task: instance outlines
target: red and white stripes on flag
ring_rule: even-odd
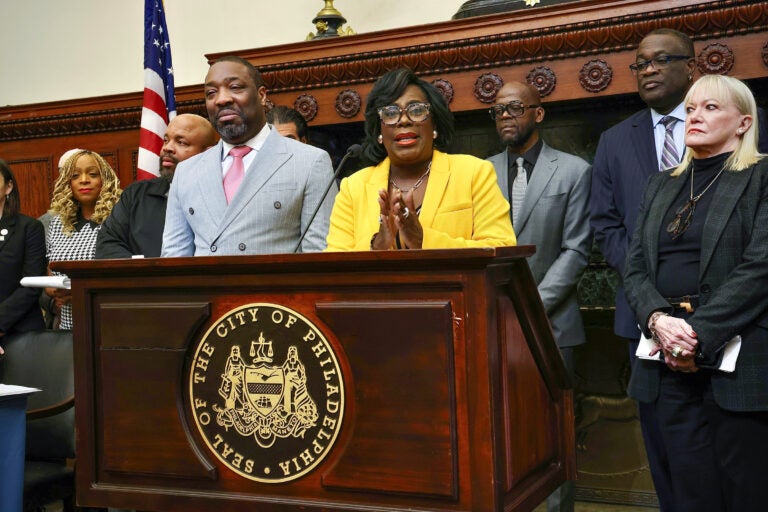
[[[168,123],[176,114],[173,73],[170,45],[162,0],[145,0],[144,33],[144,86],[137,173],[137,180],[149,179],[159,176],[159,159],[165,133]]]

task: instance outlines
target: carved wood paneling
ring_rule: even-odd
[[[452,98],[451,109],[457,113],[482,109],[495,98],[495,84],[477,94],[478,76],[496,76],[503,80],[526,80],[535,85],[548,102],[567,102],[636,92],[636,81],[626,66],[634,60],[634,49],[645,34],[658,27],[672,27],[691,35],[708,71],[728,65],[727,74],[741,78],[765,77],[768,64],[768,1],[631,0],[588,0],[506,13],[312,42],[301,42],[267,48],[229,52],[247,58],[261,69],[272,104],[297,105],[312,127],[362,121],[365,98],[377,77],[396,66],[409,66]],[[0,108],[0,156],[11,161],[55,159],[68,148],[82,147],[115,155],[115,165],[123,185],[135,180],[135,153],[138,141],[142,94],[138,92],[113,96]],[[206,115],[201,84],[176,88],[178,111]],[[336,108],[338,99],[351,89],[361,98],[361,110],[355,113],[348,108]],[[583,70],[585,62],[604,62],[604,67]],[[711,48],[727,48],[733,53],[715,51]],[[211,60],[224,54],[206,55]]]

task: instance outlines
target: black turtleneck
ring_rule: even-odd
[[[690,199],[691,189],[691,175],[694,181],[693,192],[694,197],[704,191],[723,167],[725,161],[732,153],[725,153],[713,157],[702,159],[693,159],[691,166],[692,171],[687,171],[676,179],[685,179],[684,183],[665,215],[660,229],[658,249],[658,267],[656,288],[664,297],[676,297],[698,294],[701,245],[703,232],[708,211],[720,181],[719,177],[697,202],[689,228],[675,240],[666,229],[674,219],[679,208]]]

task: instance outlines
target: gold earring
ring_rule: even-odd
[[[379,134],[377,138],[377,140],[379,144],[383,144],[383,138],[382,134]]]

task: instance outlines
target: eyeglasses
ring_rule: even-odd
[[[519,102],[514,101],[504,104],[493,105],[489,110],[489,114],[493,120],[497,120],[501,118],[505,112],[510,116],[514,118],[523,116],[527,108],[537,108],[541,105],[524,105]]]
[[[430,116],[430,111],[431,105],[427,103],[412,103],[403,108],[396,105],[391,105],[382,107],[377,110],[379,116],[383,124],[388,126],[392,126],[399,123],[403,113],[405,113],[408,119],[415,123],[425,122]]]
[[[629,67],[634,74],[645,70],[649,65],[653,65],[654,69],[659,70],[666,68],[672,60],[673,61],[687,60],[693,57],[683,55],[667,55],[663,56],[659,56],[649,60],[639,60],[629,65]]]

